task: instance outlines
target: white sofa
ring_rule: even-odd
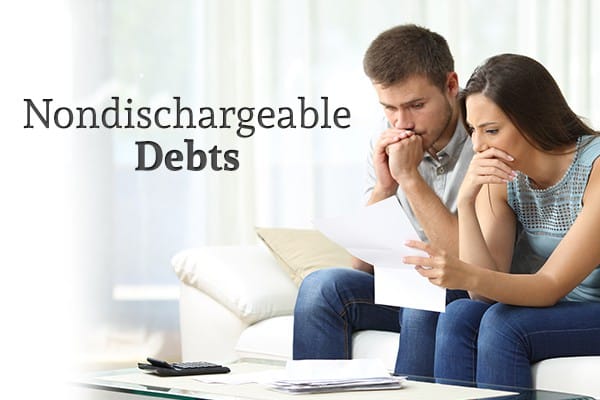
[[[180,311],[182,358],[187,361],[200,360],[227,363],[241,358],[287,360],[292,357],[293,309],[298,289],[286,271],[279,266],[264,244],[250,246],[228,246],[199,248],[182,251],[173,257],[172,265],[181,282]],[[535,388],[582,394],[600,399],[600,357],[589,357],[552,358],[533,365]],[[398,345],[398,334],[379,331],[362,331],[355,334],[353,340],[353,356],[357,358],[380,358],[393,371]]]

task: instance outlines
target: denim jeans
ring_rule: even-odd
[[[551,307],[538,308],[510,306],[498,303],[493,305],[477,301],[464,299],[454,302],[447,307],[446,313],[440,316],[437,327],[435,361],[435,374],[437,381],[443,383],[447,379],[456,379],[465,381],[476,382],[482,387],[489,385],[503,385],[532,388],[531,364],[550,358],[589,355],[600,355],[600,303],[569,302],[563,301]]]
[[[436,326],[439,313],[434,312],[374,304],[374,276],[368,273],[348,268],[330,268],[316,271],[306,277],[300,287],[294,312],[293,359],[348,359],[352,357],[352,334],[357,331],[370,329],[397,332],[401,331],[398,355],[394,373],[413,376],[433,376],[433,368]],[[464,291],[448,291],[447,302],[468,295]]]

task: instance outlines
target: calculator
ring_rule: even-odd
[[[195,375],[210,374],[227,373],[231,371],[228,367],[217,364],[204,361],[182,362],[178,362],[170,363],[166,361],[148,357],[147,359],[148,363],[138,363],[138,368],[146,372],[161,376],[174,376]]]

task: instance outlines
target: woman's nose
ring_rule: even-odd
[[[473,131],[471,137],[474,152],[481,152],[487,149],[488,145],[482,140],[481,139],[481,135],[476,132],[478,131],[474,130]]]

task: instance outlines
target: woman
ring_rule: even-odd
[[[574,114],[566,102],[553,78],[541,64],[526,56],[503,54],[489,59],[473,73],[460,97],[463,121],[471,133],[475,154],[460,190],[458,198],[459,232],[459,258],[454,257],[428,244],[416,241],[407,243],[409,247],[426,251],[430,257],[406,257],[404,262],[415,265],[420,274],[435,284],[447,288],[468,290],[471,298],[452,302],[438,322],[435,357],[435,375],[439,380],[454,379],[532,388],[530,365],[543,359],[567,356],[600,355],[600,216],[600,146],[600,137]],[[525,275],[510,274],[509,269],[517,227],[521,225],[535,255],[546,259],[537,273]]]

